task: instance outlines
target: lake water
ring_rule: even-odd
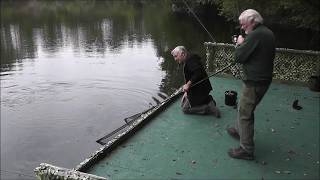
[[[170,54],[171,49],[178,45],[184,45],[205,58],[203,42],[210,41],[209,37],[193,17],[171,12],[171,1],[153,1],[16,1],[1,2],[1,146],[1,179],[34,179],[33,169],[42,162],[50,163],[62,167],[73,168],[101,146],[94,141],[125,123],[123,119],[155,105],[165,97],[169,95],[183,83],[182,68],[176,64]],[[236,32],[235,25],[217,16],[201,19],[218,42],[230,42],[232,35]],[[283,41],[278,41],[279,46],[294,46],[289,42],[290,34],[286,38],[282,36]]]

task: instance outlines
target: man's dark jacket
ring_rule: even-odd
[[[198,55],[194,54],[189,54],[186,59],[184,65],[184,76],[186,84],[190,79],[191,83],[192,81],[191,86],[199,81],[208,77],[208,76],[202,64],[201,59]],[[212,87],[209,80],[208,79],[195,86],[190,89],[189,90],[187,94],[188,94],[188,98],[191,105],[192,106],[196,106],[206,104],[210,100],[208,96],[210,91],[212,90]]]
[[[275,55],[275,38],[273,32],[266,27],[262,24],[257,24],[251,33],[248,34],[243,43],[238,46],[235,51],[235,62],[243,64],[244,73],[245,77],[244,76],[244,81],[255,81],[253,82],[270,81],[272,80],[273,66]]]

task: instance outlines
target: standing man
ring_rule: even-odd
[[[230,157],[239,159],[252,160],[254,159],[254,112],[256,107],[264,96],[270,85],[272,80],[273,66],[275,55],[275,38],[273,32],[265,26],[263,24],[263,19],[257,11],[252,9],[246,9],[239,17],[240,28],[245,31],[246,37],[238,36],[235,52],[235,61],[243,65],[244,75],[242,93],[240,98],[240,102],[236,124],[234,128],[227,128],[228,134],[237,139],[240,140],[240,147],[238,148],[230,149],[228,153]]]
[[[189,53],[184,46],[178,46],[172,50],[171,53],[174,58],[176,62],[184,64],[183,69],[184,73],[185,83],[183,86],[183,90],[184,94],[181,103],[182,111],[187,114],[213,114],[215,117],[220,118],[220,112],[216,105],[216,103],[213,99],[209,94],[212,89],[210,82],[207,78],[209,78],[201,62],[201,58],[198,55]],[[207,79],[192,87],[191,86],[204,79]]]

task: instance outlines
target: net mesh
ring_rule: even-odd
[[[310,76],[319,75],[320,73],[320,52],[318,51],[300,50],[277,48],[274,62],[274,66],[273,79],[288,81],[303,82],[307,82]],[[224,66],[234,61],[234,51],[235,47],[231,44],[206,42],[205,45],[206,49],[207,61],[207,70],[211,72]],[[225,73],[234,75],[237,78],[243,78],[243,73],[241,64],[237,64],[231,68],[227,71]]]

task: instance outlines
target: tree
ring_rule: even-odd
[[[203,6],[212,4],[218,8],[219,14],[225,16],[229,20],[236,22],[239,15],[243,10],[251,8],[259,11],[264,18],[267,24],[272,24],[290,26],[298,28],[303,28],[310,29],[314,31],[319,31],[320,14],[320,1],[316,0],[271,0],[267,1],[263,0],[195,0],[198,4]],[[187,2],[191,2],[190,0]]]

